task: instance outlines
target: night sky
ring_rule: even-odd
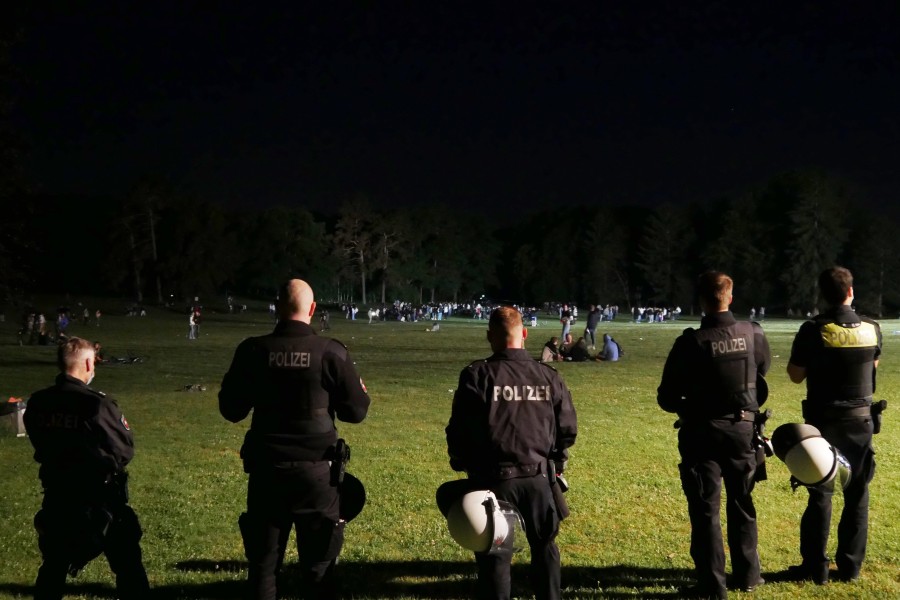
[[[48,194],[123,195],[141,178],[165,179],[203,198],[238,206],[298,205],[327,212],[342,200],[364,193],[378,206],[408,206],[440,202],[468,208],[521,209],[589,203],[645,205],[708,199],[745,189],[789,169],[816,167],[856,183],[869,204],[892,202],[900,174],[900,3],[781,2],[766,10],[753,3],[633,2],[469,3],[429,2],[286,3],[94,2],[62,9],[31,8],[20,20],[21,41],[14,47],[13,126],[29,145],[25,171],[39,190]]]

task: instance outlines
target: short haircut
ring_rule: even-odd
[[[818,285],[822,295],[826,302],[833,306],[841,305],[847,298],[850,290],[853,285],[853,278],[852,274],[848,269],[838,266],[834,266],[823,271],[819,276],[818,281]]]
[[[733,291],[733,281],[727,274],[717,271],[707,271],[699,276],[697,283],[697,292],[701,305],[707,308],[717,308],[728,303]]]
[[[501,306],[493,310],[490,316],[489,323],[489,330],[497,332],[503,332],[508,336],[512,334],[516,328],[520,328],[524,327],[521,313],[517,309],[507,306]]]
[[[78,364],[83,358],[84,352],[88,351],[94,354],[94,342],[81,338],[73,337],[58,346],[57,357],[57,364],[61,372],[67,372]]]

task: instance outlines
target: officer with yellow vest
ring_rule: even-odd
[[[822,298],[830,305],[826,311],[802,325],[794,340],[787,372],[793,383],[807,382],[807,398],[802,405],[805,422],[819,429],[824,438],[844,455],[852,468],[852,476],[844,492],[844,506],[837,529],[838,541],[835,557],[838,579],[848,581],[857,580],[866,550],[868,517],[868,484],[874,475],[875,465],[872,437],[874,430],[872,404],[877,368],[882,346],[882,336],[878,322],[858,315],[851,306],[854,298],[852,273],[844,267],[832,267],[820,273],[818,283]],[[829,559],[826,553],[832,510],[832,490],[811,486],[807,507],[801,520],[800,533],[800,551],[803,564],[789,569],[794,578],[824,584],[829,580]]]

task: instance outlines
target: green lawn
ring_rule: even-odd
[[[137,454],[130,468],[132,503],[143,523],[145,562],[156,598],[238,598],[246,573],[236,520],[244,505],[245,483],[238,452],[247,423],[230,424],[218,415],[216,393],[237,343],[244,337],[268,332],[273,322],[260,305],[244,315],[207,315],[198,341],[188,341],[186,315],[152,309],[146,318],[118,316],[110,304],[100,327],[72,325],[70,333],[99,340],[111,356],[132,351],[146,358],[144,364],[100,367],[94,386],[117,398],[135,434]],[[369,501],[361,516],[349,525],[340,567],[345,598],[458,598],[471,596],[474,573],[473,557],[453,543],[432,498],[439,483],[457,476],[448,467],[443,432],[460,368],[488,352],[484,322],[450,319],[436,332],[427,331],[430,324],[348,322],[333,311],[331,334],[347,344],[374,401],[365,423],[338,427],[354,449],[349,469],[366,484]],[[627,352],[621,363],[562,364],[559,368],[573,393],[581,427],[568,470],[572,516],[563,523],[559,541],[566,598],[675,598],[679,587],[690,583],[689,526],[677,472],[678,458],[673,418],[656,407],[655,392],[666,354],[685,324],[634,324],[623,321],[600,327],[616,336]],[[753,598],[900,598],[900,511],[900,408],[893,399],[900,386],[900,321],[884,321],[885,352],[879,373],[879,394],[893,403],[885,416],[884,430],[875,440],[879,468],[872,484],[868,555],[860,582],[825,586],[779,582],[778,573],[798,561],[798,524],[807,494],[790,490],[786,468],[774,458],[769,461],[769,479],[755,488],[764,576],[771,582],[755,591]],[[0,432],[0,506],[0,598],[29,597],[40,558],[31,521],[42,497],[29,443]],[[24,396],[51,383],[55,375],[54,348],[17,345],[14,322],[0,323],[0,396]],[[769,407],[775,411],[769,430],[782,423],[799,420],[804,388],[790,383],[784,371],[798,321],[768,320],[764,325],[773,351]],[[115,597],[109,570],[102,559],[93,562],[71,585],[72,597]],[[555,319],[545,319],[531,333],[528,346],[535,356],[548,336],[559,334]],[[517,595],[528,597],[526,551],[516,557],[514,584]],[[284,595],[291,598],[294,554],[289,551]],[[207,391],[183,391],[189,384],[204,384]]]

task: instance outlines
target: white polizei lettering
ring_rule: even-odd
[[[495,403],[502,398],[505,401],[549,401],[550,397],[550,385],[517,385],[515,386],[493,386],[493,392],[492,399]]]
[[[269,366],[289,368],[309,368],[311,361],[311,355],[307,352],[269,352]]]
[[[711,344],[711,350],[714,357],[726,354],[747,352],[747,342],[746,338],[741,337],[724,340],[712,341]]]

